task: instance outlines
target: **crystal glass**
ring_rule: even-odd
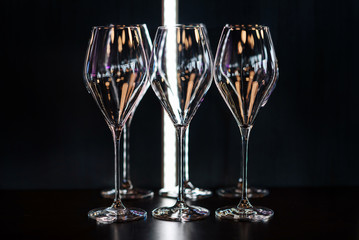
[[[148,67],[139,27],[133,26],[110,25],[103,27],[94,27],[92,33],[85,62],[84,73],[86,84],[88,89],[92,95],[104,116],[105,120],[109,127],[113,136],[114,146],[115,188],[115,192],[113,204],[109,207],[94,209],[89,212],[88,216],[100,223],[125,222],[142,219],[146,218],[147,214],[144,210],[136,208],[128,208],[123,205],[120,196],[121,177],[120,172],[120,137],[126,122],[139,102],[143,93],[148,85]]]
[[[242,166],[242,180],[243,178],[241,200],[237,206],[228,206],[217,209],[215,213],[217,218],[222,220],[249,221],[255,222],[262,221],[268,221],[274,212],[267,208],[254,206],[248,201],[247,181],[248,144],[249,136],[251,130],[256,116],[260,108],[268,98],[275,84],[278,68],[276,56],[268,27],[259,25],[226,25],[223,30],[217,50],[215,61],[215,80],[217,87],[223,98],[233,115],[240,129],[242,142],[242,154],[241,158]]]
[[[186,205],[184,193],[184,150],[185,144],[184,139],[188,125],[195,114],[211,84],[212,78],[212,62],[206,39],[201,26],[179,25],[174,26],[162,26],[157,29],[154,45],[150,61],[150,71],[151,85],[162,106],[168,114],[175,127],[178,141],[178,183],[179,183],[177,200],[174,206],[170,207],[161,207],[152,211],[153,217],[163,220],[176,221],[189,221],[201,219],[209,215],[209,211],[201,207]]]
[[[205,198],[212,196],[212,191],[206,189],[195,187],[190,180],[189,173],[189,124],[185,134],[184,140],[185,144],[184,151],[184,185],[185,199],[191,200],[193,201]],[[178,185],[176,188],[170,189],[163,188],[159,190],[159,195],[163,197],[176,198],[178,197]],[[205,50],[209,51],[210,58],[212,62],[213,56],[210,47],[209,39],[206,27],[202,22],[197,24],[191,24],[188,26],[198,26],[202,28],[202,31],[205,36],[207,46]]]
[[[216,192],[219,196],[229,198],[239,198],[242,196],[242,192],[243,178],[239,177],[237,184],[235,186],[223,188],[218,189]],[[248,198],[259,198],[267,196],[269,194],[269,190],[267,189],[250,186],[247,186],[247,194]],[[275,83],[274,82],[273,86],[270,91],[268,91],[264,100],[262,104],[263,108],[266,103],[271,93],[275,87]],[[223,31],[222,37],[225,36],[226,32],[230,29],[228,28],[224,28]],[[274,80],[275,81],[276,81],[278,77],[278,73]]]
[[[141,199],[146,198],[153,197],[153,191],[134,187],[132,182],[130,178],[130,125],[131,125],[134,113],[136,110],[136,105],[133,110],[128,119],[124,125],[122,134],[123,138],[122,143],[123,143],[122,154],[123,152],[122,163],[121,180],[120,189],[120,193],[121,199]],[[146,24],[136,24],[135,26],[139,27],[140,31],[140,34],[146,55],[146,58],[148,61],[152,50],[152,42]],[[115,189],[101,191],[101,195],[106,198],[114,198],[115,193]],[[146,87],[139,98],[140,98],[141,100],[149,86],[149,81],[145,82],[148,83]]]

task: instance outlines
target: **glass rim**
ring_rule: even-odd
[[[147,28],[147,24],[145,23],[136,23],[134,24],[116,24],[116,26],[120,26],[129,27],[133,26],[136,27],[146,26]]]
[[[255,24],[227,24],[223,27],[233,30],[259,30],[263,29],[268,30],[269,28],[269,27],[265,25]]]
[[[148,26],[145,24],[140,24],[124,25],[119,24],[113,25],[115,24],[109,24],[111,25],[98,26],[94,26],[93,25],[92,30],[100,30],[117,29],[140,29],[138,28],[142,25],[144,25]]]
[[[194,26],[205,27],[206,25],[204,23],[200,22],[195,22],[193,23],[187,23],[181,24],[177,24],[175,25],[182,26],[180,25],[187,26]]]
[[[202,26],[198,24],[199,25],[189,24],[176,24],[172,25],[164,25],[158,26],[158,29],[164,30],[172,28],[181,29],[196,29],[203,28],[203,26]]]

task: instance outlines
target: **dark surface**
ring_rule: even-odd
[[[274,217],[267,223],[255,223],[221,222],[214,219],[214,212],[216,208],[230,204],[237,204],[237,200],[214,197],[192,203],[208,208],[211,212],[210,217],[202,221],[183,223],[169,222],[153,219],[150,213],[155,207],[173,204],[174,200],[160,198],[156,195],[153,199],[146,200],[126,201],[125,205],[143,208],[150,214],[147,220],[123,224],[99,225],[87,218],[87,211],[93,208],[109,205],[110,201],[100,198],[99,191],[92,190],[36,191],[1,191],[0,206],[0,225],[1,239],[129,239],[142,240],[197,239],[195,240],[224,239],[251,240],[258,239],[344,239],[348,240],[359,239],[359,211],[356,206],[359,200],[359,188],[279,188],[271,189],[270,195],[262,199],[252,200],[252,203],[272,208],[275,212]]]
[[[87,92],[83,83],[83,65],[91,28],[95,25],[138,23],[147,23],[153,39],[157,27],[161,22],[161,0],[72,0],[2,0],[0,10],[1,24],[1,88],[0,189],[98,189],[111,186],[113,182],[113,149],[112,138],[101,113],[91,96]],[[250,137],[249,156],[249,183],[256,186],[359,186],[359,164],[357,150],[359,143],[358,82],[358,44],[359,0],[345,0],[179,0],[179,23],[203,22],[207,26],[214,55],[224,23],[259,23],[269,26],[279,62],[280,74],[277,86],[265,107],[260,110]],[[234,184],[239,176],[240,134],[232,115],[213,84],[191,123],[190,134],[190,178],[195,186],[208,187]],[[136,111],[131,128],[131,155],[132,179],[135,185],[161,187],[161,105],[150,88]]]

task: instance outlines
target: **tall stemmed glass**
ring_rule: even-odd
[[[209,215],[209,211],[201,207],[187,205],[185,201],[184,190],[184,139],[187,127],[196,112],[211,84],[212,78],[212,65],[211,58],[203,31],[200,26],[177,25],[175,26],[161,26],[157,30],[150,62],[150,67],[151,85],[155,93],[175,126],[178,140],[178,184],[179,184],[177,201],[173,207],[161,207],[152,211],[152,215],[157,219],[173,221],[191,221],[201,219]]]
[[[85,68],[84,73],[87,86],[104,116],[113,136],[114,145],[115,187],[115,194],[113,203],[110,207],[94,209],[87,213],[89,217],[96,220],[101,223],[126,222],[145,218],[147,214],[144,210],[136,208],[126,208],[122,203],[120,196],[121,177],[120,172],[120,138],[125,124],[135,107],[139,102],[147,83],[148,70],[145,53],[140,35],[140,29],[135,26],[128,27],[111,25],[104,27],[94,27],[92,33],[85,62]]]
[[[123,152],[122,163],[121,180],[120,191],[121,199],[141,199],[151,197],[153,196],[153,191],[144,189],[136,188],[133,185],[130,176],[130,126],[132,122],[133,116],[137,106],[135,106],[132,112],[123,127]],[[146,58],[148,61],[151,54],[152,48],[152,42],[146,24],[136,24],[135,26],[139,27],[140,31],[140,34],[146,55]],[[110,190],[105,190],[101,191],[101,195],[106,198],[114,198],[115,192],[115,188]],[[141,100],[149,86],[149,80],[147,85],[139,98]]]
[[[184,186],[185,198],[192,201],[201,199],[206,198],[212,196],[212,191],[194,186],[190,180],[189,173],[189,130],[190,126],[188,125],[184,139],[184,176]],[[202,31],[205,36],[207,46],[204,50],[208,51],[212,62],[213,56],[210,47],[208,35],[206,27],[202,22],[197,24],[191,24],[188,26],[197,26],[202,28]],[[178,187],[171,189],[160,189],[159,194],[160,196],[172,198],[178,198]]]
[[[240,198],[242,195],[243,178],[240,176],[236,185],[231,187],[221,188],[216,191],[217,194],[222,197],[233,198]],[[260,198],[268,195],[269,193],[268,189],[254,187],[252,186],[247,186],[247,194],[248,198]],[[222,33],[221,40],[223,40],[222,38],[226,35],[230,28],[224,28]],[[262,106],[264,106],[269,97],[269,95],[263,103]]]
[[[259,109],[267,98],[274,85],[276,78],[278,69],[276,56],[268,27],[259,25],[225,25],[218,47],[215,62],[215,75],[217,88],[231,111],[240,129],[242,140],[242,177],[243,179],[241,200],[237,206],[228,206],[220,208],[216,210],[216,217],[220,219],[226,219],[238,221],[267,221],[275,213],[268,208],[252,206],[248,199],[247,184],[248,141],[250,132]]]

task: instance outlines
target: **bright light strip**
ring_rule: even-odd
[[[162,171],[163,176],[162,183],[164,189],[172,189],[176,187],[177,183],[177,169],[176,156],[177,152],[176,145],[176,134],[175,129],[171,120],[167,114],[163,112],[162,117],[163,115],[162,123],[163,121],[163,167]],[[168,32],[167,40],[167,44],[169,44],[167,51],[174,54],[173,55],[167,54],[167,58],[166,63],[168,76],[169,80],[177,79],[177,74],[176,65],[172,64],[174,59],[176,59],[176,31],[174,30]],[[162,24],[169,26],[177,24],[178,14],[178,0],[163,0]]]
[[[178,4],[178,0],[163,0],[163,14],[162,12],[163,19],[162,17],[163,24],[168,26],[177,24],[178,20],[178,10],[177,8]]]

